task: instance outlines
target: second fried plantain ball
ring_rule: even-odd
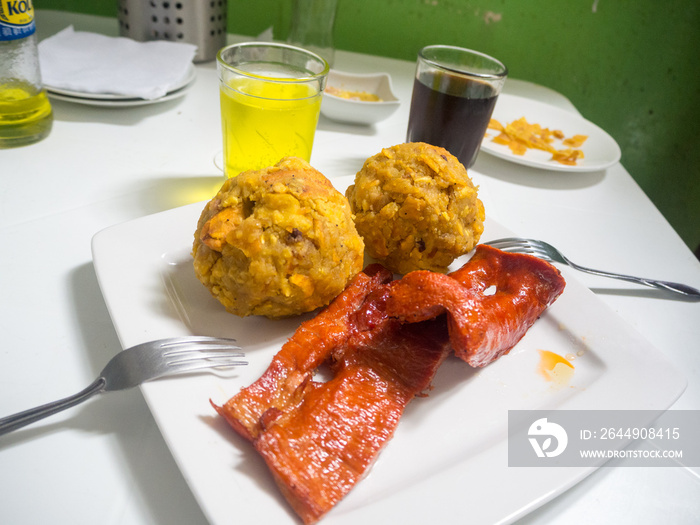
[[[216,196],[206,205],[199,220],[193,246],[194,266],[197,277],[229,311],[239,316],[260,315],[275,318],[305,313],[326,305],[344,289],[350,279],[363,268],[364,245],[355,228],[347,199],[333,187],[330,181],[301,158],[287,157],[273,167],[260,170],[248,171],[226,181]]]
[[[368,159],[356,175],[354,184],[347,189],[346,194],[354,214],[356,227],[365,242],[367,253],[396,273],[403,274],[420,269],[444,272],[454,259],[470,251],[477,243],[483,231],[484,207],[477,195],[477,190],[463,165],[445,149],[424,143],[406,143],[385,149]]]

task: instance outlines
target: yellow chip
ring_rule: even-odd
[[[491,119],[488,128],[502,132],[491,141],[506,146],[516,155],[524,155],[528,148],[544,150],[552,154],[552,160],[568,165],[575,165],[578,159],[583,159],[584,153],[579,148],[588,139],[586,135],[577,135],[567,138],[561,130],[551,130],[536,123],[532,124],[527,121],[525,116],[503,126],[498,120]],[[561,140],[563,145],[569,148],[558,150],[551,144],[556,140]]]
[[[580,148],[589,136],[576,134],[572,137],[564,139],[563,142],[564,146],[569,146],[573,148]]]

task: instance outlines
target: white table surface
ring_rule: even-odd
[[[55,123],[50,136],[39,144],[0,152],[0,331],[3,341],[0,347],[0,416],[69,395],[88,385],[120,346],[96,280],[90,246],[93,235],[105,227],[209,197],[223,179],[213,160],[221,151],[217,79],[213,63],[197,66],[197,83],[183,99],[130,109],[99,108],[54,101]],[[32,426],[0,438],[0,522],[10,524],[71,523],[195,525],[207,523],[168,450],[138,389],[102,396]],[[547,239],[576,261],[632,274],[674,280],[700,287],[700,264],[621,164],[602,172],[570,175],[525,168],[482,154],[470,174],[481,187],[488,214],[509,229],[531,237]],[[586,479],[520,521],[529,524],[618,524],[697,523],[700,518],[700,468],[601,468]],[[663,297],[652,290],[581,274],[580,279],[684,373],[689,387],[672,408],[700,410],[700,304]],[[330,177],[356,173],[364,160],[384,147],[404,142],[414,64],[338,51],[336,69],[360,72],[389,71],[402,106],[391,118],[370,128],[343,126],[321,118],[310,163]],[[116,20],[39,10],[36,23],[45,37],[72,23],[78,29],[116,34]],[[504,91],[576,110],[566,98],[545,88],[509,78]]]

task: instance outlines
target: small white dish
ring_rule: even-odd
[[[378,96],[382,101],[365,101],[339,97],[324,90],[321,112],[325,117],[335,121],[357,124],[370,125],[384,120],[394,113],[400,104],[399,99],[393,94],[390,76],[386,73],[370,74],[355,74],[332,70],[328,74],[326,90],[330,87],[345,91],[369,93]]]

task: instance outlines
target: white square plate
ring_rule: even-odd
[[[436,523],[507,523],[517,519],[584,478],[593,468],[509,468],[507,464],[507,417],[509,409],[666,409],[685,389],[685,381],[653,347],[562,268],[568,284],[563,294],[508,355],[478,371],[455,358],[448,358],[439,371],[428,397],[415,399],[406,410],[396,432],[365,479],[322,520],[329,525],[374,522],[415,524]],[[194,276],[190,249],[203,202],[134,220],[102,231],[93,238],[94,265],[105,300],[123,347],[159,338],[191,334],[235,337],[244,349],[250,365],[223,373],[208,372],[160,380],[142,385],[142,391],[162,433],[202,509],[212,524],[239,523],[300,523],[279,492],[260,457],[247,442],[235,434],[210,406],[209,399],[220,404],[257,379],[303,318],[273,321],[262,318],[239,318],[226,312]],[[549,383],[538,373],[539,349],[574,355],[574,376],[566,386]],[[489,220],[482,240],[508,236],[513,233]],[[333,180],[340,191],[353,181],[352,176]]]

